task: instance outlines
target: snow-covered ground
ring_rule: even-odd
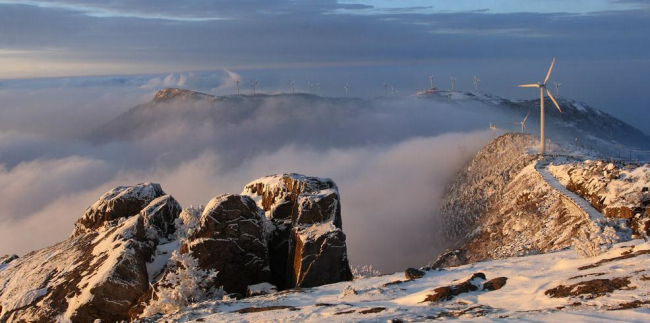
[[[594,258],[578,258],[572,249],[551,253],[483,262],[437,271],[427,271],[423,278],[407,281],[403,273],[360,279],[347,283],[340,283],[309,289],[291,290],[239,300],[210,301],[198,304],[163,320],[206,322],[289,322],[308,321],[331,322],[386,322],[391,320],[420,321],[457,317],[463,320],[490,321],[510,320],[531,322],[622,321],[646,322],[650,319],[650,244],[638,239],[630,242],[616,244],[611,250]],[[503,288],[492,291],[482,290],[483,281],[478,278],[473,281],[479,290],[461,294],[450,300],[438,302],[423,302],[426,297],[435,293],[434,288],[462,283],[476,273],[484,273],[488,280],[504,276],[508,280]]]

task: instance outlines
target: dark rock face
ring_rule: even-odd
[[[262,178],[246,185],[243,193],[260,199],[259,204],[277,229],[269,242],[271,257],[271,270],[273,274],[273,283],[281,289],[296,287],[308,287],[350,280],[352,276],[347,257],[346,238],[342,230],[341,205],[337,186],[332,180],[306,176],[297,174],[282,174]]]
[[[271,277],[264,225],[264,214],[250,197],[246,196],[228,194],[213,198],[203,212],[198,230],[189,237],[187,245],[183,246],[182,252],[189,252],[198,260],[199,266],[203,269],[213,269],[219,272],[212,286],[221,286],[229,293],[245,294],[249,285],[270,281]]]
[[[425,274],[426,273],[422,271],[414,268],[409,268],[405,271],[405,275],[406,279],[411,280],[422,278]]]
[[[177,219],[182,210],[181,205],[170,195],[163,195],[150,202],[141,212],[147,226],[155,229],[159,237],[166,237],[174,233],[176,229],[174,223],[175,219]]]
[[[485,274],[481,273],[475,273],[470,278],[463,282],[458,284],[454,285],[439,287],[434,289],[434,293],[426,296],[424,302],[438,302],[450,300],[456,296],[461,294],[479,290],[479,285],[486,280]]]
[[[505,286],[507,281],[507,277],[497,277],[499,278],[494,278],[488,281],[483,284],[483,290],[487,290],[491,291],[498,290]]]
[[[146,206],[155,199],[165,194],[159,184],[153,183],[143,183],[132,186],[120,186],[106,193],[94,204],[87,209],[85,213],[75,224],[74,236],[88,230],[96,229],[102,226],[107,222],[136,215]]]
[[[7,255],[0,257],[0,266],[5,265],[6,265],[19,258],[17,255],[13,254],[11,255]]]
[[[107,322],[128,320],[127,313],[149,289],[147,266],[160,237],[154,233],[172,230],[180,208],[175,200],[169,195],[156,200],[151,196],[164,194],[158,184],[141,184],[134,186],[117,188],[103,195],[76,224],[80,224],[72,237],[56,245],[32,252],[12,261],[11,265],[0,270],[0,301],[3,305],[0,322],[51,322],[55,321],[92,322],[98,319]],[[135,205],[141,205],[140,210],[135,210]],[[99,222],[84,221],[95,219]]]
[[[324,234],[317,232],[320,228],[315,228],[315,230],[300,230],[294,229],[290,241],[290,249],[289,256],[293,258],[293,263],[288,269],[288,276],[287,280],[290,286],[307,287],[313,287],[338,282],[351,280],[352,274],[348,264],[345,241],[345,234],[339,229],[331,230]]]

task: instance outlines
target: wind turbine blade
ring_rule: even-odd
[[[531,112],[529,110],[529,112],[523,121],[524,125]]]
[[[552,95],[550,91],[547,89],[546,91],[548,95],[551,99],[559,111],[561,114],[562,112],[562,111],[560,107],[555,99]]]
[[[532,87],[537,88],[541,86],[538,84],[526,84],[524,85],[519,85],[519,87],[526,88],[534,88]]]
[[[554,57],[553,60],[546,77],[543,83],[544,84],[546,84],[549,79],[553,68],[556,60]]]

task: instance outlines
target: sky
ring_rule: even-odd
[[[151,74],[229,69],[239,73],[246,79],[261,79],[261,87],[278,90],[291,79],[303,87],[307,81],[321,82],[324,95],[342,95],[344,83],[349,83],[353,95],[363,97],[380,95],[384,81],[394,85],[401,95],[407,95],[427,86],[429,75],[434,75],[437,87],[449,87],[449,76],[457,77],[460,89],[471,89],[473,74],[481,77],[484,91],[515,99],[535,98],[534,93],[516,88],[517,84],[541,81],[552,58],[557,56],[558,64],[552,80],[562,83],[563,94],[609,112],[649,133],[650,127],[642,118],[650,118],[649,97],[644,77],[650,72],[650,3],[642,0],[522,0],[404,1],[382,0],[265,1],[259,0],[231,1],[100,1],[60,0],[26,1],[0,0],[0,84],[2,79],[108,75]]]
[[[650,94],[645,80],[650,71],[650,2],[638,0],[508,0],[404,1],[388,0],[342,1],[243,0],[239,1],[101,0],[22,1],[0,0],[0,254],[26,252],[64,239],[72,229],[72,224],[99,195],[116,186],[156,180],[185,206],[207,202],[213,195],[240,191],[247,182],[272,173],[289,171],[334,178],[343,195],[344,219],[354,264],[377,264],[383,271],[414,262],[420,264],[435,255],[426,246],[435,240],[427,229],[448,177],[490,138],[485,131],[486,116],[465,116],[447,106],[424,107],[407,97],[428,86],[430,74],[436,87],[449,89],[449,76],[456,77],[455,89],[472,91],[474,74],[482,79],[480,90],[512,99],[535,99],[537,92],[516,85],[542,81],[553,57],[558,57],[551,81],[561,83],[560,95],[588,103],[650,134]],[[217,94],[233,94],[239,79],[243,93],[248,93],[251,79],[257,80],[259,93],[287,93],[293,80],[297,92],[309,92],[308,83],[319,83],[322,96],[342,97],[348,83],[350,96],[368,99],[384,95],[384,82],[395,88],[398,99],[390,108],[365,100],[348,121],[327,105],[306,110],[310,105],[271,101],[245,120],[232,121],[228,132],[212,124],[193,125],[182,122],[131,141],[97,146],[85,141],[87,134],[138,104],[149,101],[159,88],[177,87]],[[410,235],[415,239],[392,246],[371,233]],[[250,134],[266,128],[265,142],[276,140],[271,150]],[[386,260],[381,250],[391,250],[391,257],[401,257],[397,263]],[[297,139],[286,134],[294,129],[304,135]],[[466,157],[452,153],[465,146]],[[386,129],[393,137],[375,131]]]

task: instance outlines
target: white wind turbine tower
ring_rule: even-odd
[[[288,83],[288,85],[291,85],[292,87],[292,94],[295,94],[295,81],[291,81],[291,79]]]
[[[555,63],[555,59],[554,57],[552,63],[545,78],[543,83],[531,84],[519,85],[519,87],[534,88],[540,88],[540,124],[541,128],[540,135],[540,149],[542,154],[546,153],[545,152],[545,146],[544,109],[544,89],[553,102],[559,111],[562,112],[557,102],[548,89],[546,85],[551,75],[551,73]]]
[[[395,97],[395,93],[398,92],[392,85],[391,87],[391,91],[393,100]]]
[[[481,83],[481,80],[476,76],[474,76],[474,79],[475,91],[478,92],[478,87],[480,81]]]
[[[311,89],[313,85],[308,81],[307,80],[308,92],[310,95],[311,93]]]
[[[255,93],[256,95],[256,86],[258,83],[259,82],[255,80],[251,80],[251,87],[254,95]]]
[[[317,96],[320,96],[320,83],[319,83],[315,84],[315,85],[317,93]]]
[[[346,85],[344,87],[346,95],[347,98],[348,96],[348,89],[349,91],[348,83],[346,83]]]
[[[559,87],[563,84],[561,83],[554,82],[556,91],[556,96],[560,97],[559,92]]]
[[[525,127],[526,129],[525,124],[531,112],[529,110],[529,112],[526,116],[521,122],[509,123],[510,124],[520,125],[521,127],[521,133],[524,133]]]
[[[458,79],[456,78],[455,78],[452,76],[450,76],[451,84],[451,90],[453,93],[454,89],[454,81]]]
[[[430,77],[429,75],[430,87],[429,89],[432,90],[433,88],[432,82],[433,78],[432,74]]]

